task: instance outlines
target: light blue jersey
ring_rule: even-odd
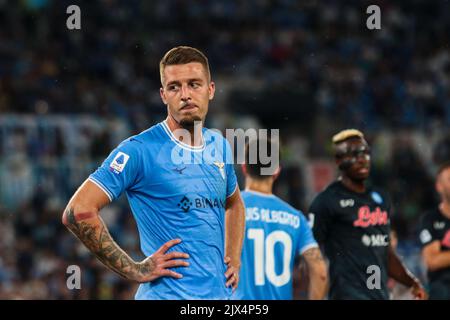
[[[171,269],[183,275],[181,279],[166,277],[160,278],[150,283],[141,284],[136,294],[135,299],[230,299],[231,288],[225,288],[225,278],[226,266],[224,262],[225,210],[226,199],[233,194],[237,187],[237,183],[232,161],[231,149],[223,136],[211,130],[203,129],[203,144],[199,147],[192,147],[177,140],[164,121],[135,136],[128,138],[118,146],[89,178],[107,194],[111,201],[119,197],[120,193],[125,192],[137,224],[142,251],[147,256],[153,254],[163,243],[178,237],[183,241],[169,250],[188,253],[190,266]]]
[[[293,296],[293,290],[292,275],[294,267],[294,261],[296,256],[317,245],[307,221],[303,214],[279,198],[274,195],[268,195],[252,191],[243,191],[242,196],[246,209],[246,230],[242,254],[242,261],[240,275],[240,283],[232,299],[256,300],[290,300]]]

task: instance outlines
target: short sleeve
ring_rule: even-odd
[[[304,215],[300,211],[300,216],[299,239],[297,251],[301,254],[302,254],[307,250],[314,247],[318,247],[318,245],[314,237],[310,226],[307,220]]]
[[[225,147],[225,157],[226,161],[225,163],[227,180],[226,178],[227,183],[226,190],[226,196],[227,198],[231,196],[235,191],[238,186],[237,181],[237,179],[234,168],[234,160],[230,145],[226,139],[224,139]]]
[[[106,193],[111,201],[118,198],[125,190],[132,188],[140,171],[140,157],[139,146],[141,143],[133,139],[127,139],[112,151],[97,170],[89,176],[89,180],[96,184],[99,187]]]
[[[332,219],[331,212],[324,200],[322,196],[318,195],[314,200],[311,205],[309,209],[309,213],[308,215],[310,219],[310,223],[312,226],[313,234],[318,243],[321,245],[325,242],[328,236],[330,228],[332,223]]]
[[[433,228],[431,218],[427,215],[425,215],[421,220],[419,226],[419,241],[420,243],[422,248],[434,241],[439,240],[436,235]]]

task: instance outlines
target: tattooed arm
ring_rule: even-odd
[[[325,297],[327,290],[328,283],[327,276],[327,268],[325,262],[323,258],[320,250],[318,247],[314,247],[307,250],[302,254],[306,262],[308,268],[309,280],[309,287],[308,294],[309,300],[321,300]]]
[[[179,252],[165,253],[171,247],[181,242],[179,239],[170,240],[162,246],[154,254],[140,262],[136,262],[124,251],[115,243],[99,213],[102,208],[109,203],[109,199],[103,191],[91,181],[86,180],[74,195],[65,209],[62,220],[64,225],[76,236],[80,239],[83,243],[105,266],[127,279],[139,282],[148,282],[164,276],[168,276],[181,279],[182,275],[167,268],[190,265],[182,258],[188,258],[187,254]]]

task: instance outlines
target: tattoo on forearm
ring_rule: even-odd
[[[74,216],[74,220],[78,222],[92,218],[96,215],[95,214],[91,212],[84,212],[82,213],[78,213],[76,214],[78,215]]]
[[[126,278],[130,278],[130,275],[147,273],[151,270],[150,266],[137,264],[115,243],[105,226],[104,222],[100,219],[101,224],[95,225],[82,221],[85,219],[76,218],[73,208],[69,208],[66,212],[69,230],[71,230],[85,245],[89,249],[96,255],[101,262],[114,271]],[[88,214],[83,213],[84,217],[88,217]]]

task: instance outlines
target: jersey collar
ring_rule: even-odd
[[[202,151],[205,149],[205,142],[204,137],[202,132],[202,145],[198,146],[192,146],[182,142],[178,140],[168,126],[168,125],[165,119],[162,123],[162,126],[164,130],[171,140],[179,146],[184,149],[197,152]]]

